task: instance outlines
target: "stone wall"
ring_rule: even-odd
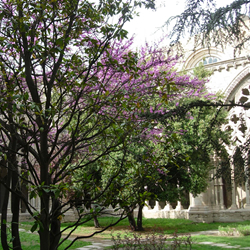
[[[178,219],[176,218],[188,219],[194,222],[208,223],[217,222],[234,222],[250,220],[250,209],[240,209],[232,210],[228,209],[215,211],[211,211],[208,209],[201,211],[203,210],[184,209],[180,211],[173,210],[167,211],[163,209],[158,211],[157,211],[153,209],[152,210],[144,209],[143,212],[143,216],[146,218],[163,218]],[[135,216],[137,216],[137,214],[135,211]]]

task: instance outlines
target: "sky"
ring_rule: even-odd
[[[134,46],[144,45],[146,41],[150,43],[157,41],[161,38],[167,34],[167,29],[162,27],[169,17],[179,14],[184,10],[183,0],[178,1],[172,0],[171,6],[166,4],[157,4],[157,11],[143,9],[139,9],[140,15],[128,23],[126,25],[124,28],[129,31],[128,37],[134,36]]]
[[[184,11],[185,7],[185,0],[156,0],[156,7],[157,7],[156,11],[151,10],[147,10],[142,8],[137,11],[141,14],[128,23],[124,27],[129,33],[128,37],[134,36],[134,47],[138,47],[145,44],[145,40],[150,44],[158,41],[164,36],[168,33],[167,29],[162,27],[167,20],[172,16],[178,15]],[[216,6],[219,7],[224,6],[233,1],[231,0],[216,0]]]

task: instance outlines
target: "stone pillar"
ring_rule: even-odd
[[[231,160],[230,164],[232,171],[231,179],[232,187],[232,204],[230,208],[228,209],[233,210],[238,209],[236,202],[236,187],[234,177],[234,166]]]
[[[219,178],[218,180],[219,196],[219,201],[218,206],[219,204],[219,209],[223,210],[224,209],[225,209],[224,203],[223,188],[222,178]]]
[[[246,198],[246,204],[244,206],[245,209],[250,209],[250,204],[249,189],[249,185],[248,180],[245,184]]]
[[[188,218],[193,221],[198,222],[204,222],[209,223],[213,222],[213,214],[210,210],[209,212],[209,207],[204,203],[203,196],[203,192],[196,197],[192,197],[194,196],[191,194],[190,195],[190,206],[188,210]]]
[[[10,191],[9,196],[9,197],[7,209],[7,214],[10,214],[11,212],[11,195],[12,195]]]
[[[248,177],[245,184],[246,200],[246,204],[244,204],[244,208],[246,209],[250,209],[250,204],[249,189],[249,182]],[[248,166],[246,162],[245,167],[245,173],[247,177],[248,175]]]
[[[30,201],[31,207],[32,205],[32,210],[34,210],[34,212],[36,207],[35,204],[35,198],[32,198]]]
[[[76,221],[79,215],[76,212],[75,214],[76,208],[74,208],[76,207],[69,209],[70,205],[66,205],[64,208],[63,212],[64,212],[63,218],[62,216],[63,221],[72,221],[70,222]]]
[[[218,185],[218,180],[216,180],[218,179],[214,180],[214,200],[215,204],[213,208],[215,210],[219,210],[219,201],[218,190],[219,192]]]
[[[39,210],[40,211],[40,207],[42,207],[40,206],[40,197],[39,196],[36,197],[36,208],[37,208],[37,210]],[[50,205],[51,208],[52,204]],[[50,202],[51,203],[51,202]]]
[[[173,209],[170,203],[168,202],[166,202],[166,204],[163,210],[165,211],[169,211]]]
[[[229,209],[233,210],[238,209],[238,207],[236,203],[236,190],[234,178],[233,177],[231,181],[232,183],[232,204],[230,208]]]
[[[203,199],[203,193],[200,194],[195,197],[191,194],[190,195],[190,205],[188,210],[191,211],[208,211],[208,206],[205,205]]]
[[[183,210],[183,207],[180,201],[177,201],[177,205],[175,209],[176,211],[180,211]]]
[[[144,205],[143,210],[152,210],[151,206],[149,205],[149,201],[147,201],[149,200],[145,201],[145,207]]]
[[[159,202],[160,201],[155,201],[155,205],[153,209],[155,211],[160,211],[161,209]]]
[[[37,196],[36,198],[32,198],[30,201],[31,206],[33,207],[32,210],[37,211],[35,210],[40,211],[40,197]]]

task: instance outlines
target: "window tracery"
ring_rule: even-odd
[[[250,108],[246,107],[241,107],[237,106],[232,108],[231,108],[229,112],[229,121],[227,125],[225,126],[225,130],[231,131],[232,138],[236,145],[241,145],[245,143],[249,137],[250,135]],[[250,107],[250,76],[248,76],[242,83],[240,89],[239,87],[235,94],[232,101],[236,103],[240,103],[242,104],[249,105]]]
[[[220,62],[220,58],[213,56],[208,56],[203,58],[195,65],[197,66],[201,63],[203,63],[203,65],[206,65],[218,62],[219,60]]]

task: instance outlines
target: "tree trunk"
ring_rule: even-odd
[[[49,224],[50,226],[49,219],[49,195],[45,192],[44,191],[40,198],[41,200],[41,204],[40,221],[41,225],[38,232],[40,237],[40,250],[49,250],[50,248],[50,235]]]
[[[48,152],[48,133],[47,118],[44,118],[44,122],[41,121],[39,115],[37,118],[37,124],[39,128],[42,127],[43,129],[40,133],[40,146],[41,150],[40,169],[40,182],[44,184],[44,186],[45,186],[49,187],[51,183],[51,177],[49,173],[49,164],[50,158]],[[40,227],[39,231],[40,241],[40,250],[50,250],[50,219],[51,219],[49,215],[50,205],[50,194],[42,189],[42,193],[40,197],[41,203],[40,222],[43,228]]]
[[[21,166],[22,170],[21,169],[23,178],[21,185],[21,192],[24,198],[28,201],[28,187],[27,189],[28,182],[24,180],[25,179],[29,180],[28,179],[28,172],[24,170],[24,166],[23,165]],[[26,204],[22,199],[21,201],[21,213],[25,213],[27,209]]]
[[[11,178],[12,176],[11,184],[11,188],[13,191],[11,195],[11,209],[12,215],[11,230],[13,242],[13,249],[18,250],[22,250],[19,232],[19,222],[20,196],[21,194],[20,189],[19,176],[17,162],[16,158],[17,144],[15,136],[13,134],[12,139],[10,145],[10,156],[8,160],[8,172],[11,171]],[[12,128],[12,133],[14,133],[16,129]]]
[[[139,207],[137,219],[137,230],[140,231],[144,231],[144,228],[142,226],[142,210],[144,206],[145,205],[139,205]]]
[[[12,220],[11,224],[13,243],[13,249],[18,250],[22,250],[21,245],[21,243],[19,233],[19,220],[20,198],[18,194],[15,193],[20,193],[20,187],[18,177],[17,169],[16,168],[13,172],[12,170],[12,190],[14,191],[11,196],[11,202]]]
[[[15,114],[13,112],[13,106],[14,102],[11,96],[7,97],[8,103],[7,109],[8,117],[8,121],[10,125],[10,141],[8,150],[7,163],[8,173],[12,174],[11,175],[11,209],[12,215],[11,230],[13,242],[13,249],[18,250],[22,250],[20,238],[19,233],[19,219],[20,197],[20,190],[19,177],[17,161],[17,141],[16,136],[17,130],[13,118]],[[14,89],[14,85],[12,80],[6,80],[6,84],[7,90],[11,94]]]
[[[48,224],[48,222],[46,226],[45,224],[42,220],[41,222],[43,225],[44,229],[40,229],[39,231],[40,241],[40,250],[46,250],[50,249],[50,236]]]
[[[7,219],[7,214],[9,198],[9,190],[6,188],[3,189],[4,194],[3,195],[3,199],[1,215],[1,242],[3,249],[4,250],[9,250],[8,242],[7,237],[7,223],[6,225]],[[8,171],[6,180],[5,185],[8,187],[10,187],[10,178],[11,180],[10,174],[11,176],[10,171]]]
[[[136,231],[137,231],[136,221],[135,221],[133,213],[133,210],[129,210],[128,212],[127,210],[127,214],[131,230]]]
[[[58,199],[54,199],[52,203],[52,217],[51,222],[50,239],[50,250],[57,250],[59,242],[61,237],[60,228],[61,224],[61,220],[60,220],[59,216],[61,216],[61,212],[60,205],[61,205]]]
[[[95,228],[100,228],[100,226],[99,222],[96,215],[95,217],[94,215],[93,220],[94,218],[94,224]]]

